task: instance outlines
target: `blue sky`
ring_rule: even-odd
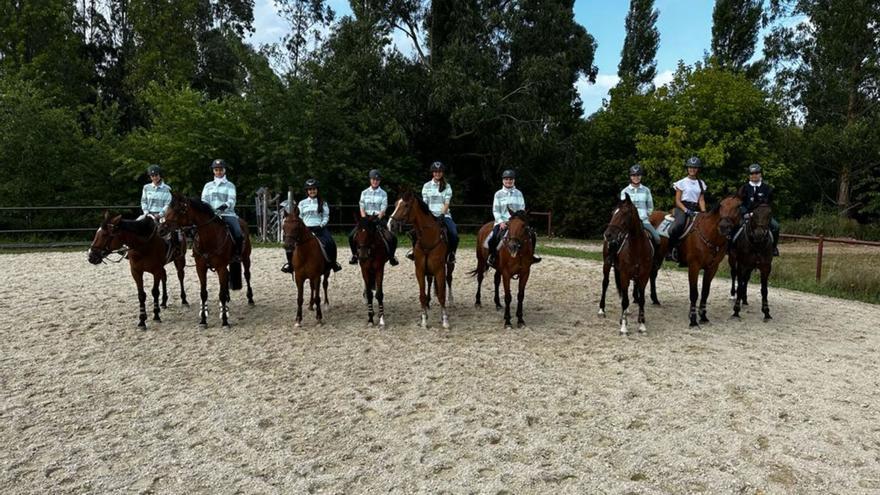
[[[662,85],[670,80],[679,60],[689,64],[701,59],[710,46],[711,36],[711,19],[714,2],[710,0],[655,0],[655,6],[659,12],[657,24],[660,34],[660,44],[657,55],[657,84]],[[624,24],[629,5],[629,0],[575,0],[575,20],[585,27],[598,42],[595,64],[600,68],[596,84],[590,85],[583,79],[577,85],[583,101],[585,114],[590,114],[599,108],[609,89],[617,84],[617,67],[625,35]],[[255,0],[255,31],[250,42],[257,44],[279,41],[287,30],[284,21],[278,17],[272,0]],[[347,0],[329,0],[329,4],[340,16],[350,14],[350,8]],[[411,51],[408,41],[401,36],[396,36],[395,40],[399,48],[406,53]]]

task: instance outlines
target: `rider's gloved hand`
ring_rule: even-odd
[[[692,217],[696,215],[696,213],[694,210],[688,209],[685,212],[685,213],[688,217]]]
[[[219,211],[225,211],[228,207],[228,205],[224,204],[223,204],[216,209]]]

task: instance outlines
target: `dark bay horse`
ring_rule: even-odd
[[[739,319],[740,315],[741,304],[747,304],[747,287],[752,273],[755,268],[759,270],[761,277],[762,310],[765,322],[771,319],[767,297],[768,293],[767,285],[772,266],[773,254],[773,239],[770,229],[770,223],[772,216],[772,207],[764,202],[753,209],[751,218],[747,220],[743,228],[734,240],[732,248],[728,255],[732,281],[731,295],[735,295],[735,300],[732,317]]]
[[[654,261],[654,266],[650,278],[650,297],[653,305],[659,305],[661,304],[657,296],[656,289],[656,279],[660,268],[661,268],[669,249],[669,238],[661,234],[659,247],[656,251]],[[654,228],[658,229],[663,222],[668,213],[660,210],[654,210],[649,217],[649,221]]]
[[[427,328],[427,312],[430,296],[426,288],[434,281],[437,298],[441,307],[441,321],[443,328],[450,328],[446,309],[447,299],[447,287],[452,287],[452,265],[447,266],[447,243],[441,232],[440,222],[436,219],[422,199],[414,195],[412,191],[405,191],[397,201],[393,212],[388,221],[388,226],[392,231],[403,223],[411,224],[414,228],[416,239],[413,251],[415,262],[415,271],[420,291],[419,297],[422,311],[420,325]]]
[[[534,251],[528,226],[529,220],[526,211],[511,212],[507,224],[507,228],[497,246],[497,258],[494,279],[494,299],[497,310],[501,308],[499,293],[499,283],[503,282],[505,294],[504,317],[505,328],[512,328],[511,321],[510,307],[512,300],[510,285],[511,279],[518,279],[517,308],[517,325],[520,329],[526,325],[523,319],[523,303],[525,290],[529,277]],[[494,222],[488,222],[482,226],[478,234],[476,248],[477,268],[469,274],[477,276],[478,285],[475,300],[475,306],[481,307],[481,286],[485,273],[489,268],[487,261],[489,253],[485,246],[485,242],[494,227]]]
[[[153,274],[153,321],[160,321],[160,308],[166,308],[168,299],[166,287],[167,275],[164,267],[170,260],[174,262],[180,284],[180,296],[182,305],[188,305],[184,285],[184,275],[186,244],[184,239],[177,248],[172,248],[158,233],[158,224],[149,216],[139,220],[124,220],[120,215],[112,216],[106,211],[102,223],[97,231],[88,251],[88,261],[93,264],[100,264],[110,254],[126,247],[131,274],[137,286],[139,305],[139,328],[146,329],[146,294],[144,290],[144,272]],[[162,299],[160,305],[159,298],[159,285],[161,281]]]
[[[689,314],[691,327],[698,326],[696,304],[698,296],[697,284],[700,270],[703,270],[702,292],[700,295],[699,322],[708,323],[706,303],[710,291],[711,283],[726,252],[729,233],[741,223],[738,209],[742,202],[740,198],[731,194],[725,198],[709,212],[698,214],[691,229],[680,242],[679,257],[688,267],[690,294],[690,309]]]
[[[291,262],[293,271],[292,277],[297,288],[297,309],[294,329],[302,326],[302,309],[304,298],[303,293],[305,280],[309,280],[310,290],[309,309],[315,309],[317,325],[322,325],[321,290],[322,277],[325,299],[326,303],[330,274],[332,270],[330,264],[326,261],[318,239],[303,222],[297,205],[293,205],[291,212],[285,215],[282,227],[284,236],[283,241],[285,249],[292,250]]]
[[[207,316],[208,312],[207,271],[211,269],[216,271],[220,287],[219,292],[221,323],[222,327],[228,327],[228,303],[230,299],[229,289],[238,290],[242,289],[241,270],[243,264],[245,277],[247,284],[247,299],[249,306],[254,304],[252,289],[250,283],[251,246],[247,224],[243,219],[239,220],[244,237],[240,262],[232,262],[235,245],[233,238],[225,223],[207,203],[195,198],[188,198],[173,192],[171,201],[163,221],[173,227],[194,230],[193,255],[200,284],[201,305],[199,315],[199,325],[203,328],[207,326]]]
[[[357,248],[358,260],[365,288],[364,292],[366,297],[368,309],[368,322],[370,326],[374,326],[374,316],[373,301],[374,291],[378,305],[379,317],[378,324],[380,328],[385,328],[383,283],[385,266],[389,259],[387,249],[382,235],[380,221],[377,215],[359,218],[354,238]]]
[[[612,214],[611,219],[603,235],[603,272],[602,293],[600,301],[599,315],[605,316],[605,300],[609,277],[609,271],[613,267],[616,287],[621,300],[620,335],[628,334],[627,323],[627,314],[630,301],[628,293],[631,281],[633,299],[639,306],[638,320],[640,333],[646,332],[644,307],[645,303],[645,289],[654,270],[656,254],[649,233],[644,229],[637,210],[628,194],[617,205]]]

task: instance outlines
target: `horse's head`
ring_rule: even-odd
[[[123,243],[118,233],[120,223],[122,219],[122,215],[111,216],[110,213],[105,211],[102,222],[97,231],[88,251],[88,261],[92,264],[100,264],[107,255],[122,248]]]
[[[406,190],[401,194],[400,198],[396,201],[394,209],[388,220],[388,228],[393,232],[398,232],[401,230],[401,226],[406,223],[412,223],[410,219],[414,206],[417,201],[417,198],[411,190]]]
[[[750,241],[757,244],[766,241],[770,230],[769,228],[772,215],[772,209],[770,205],[766,203],[761,203],[754,208],[748,223],[748,235]]]
[[[357,247],[357,253],[359,261],[368,261],[372,254],[372,249],[377,233],[379,219],[377,215],[372,215],[365,217],[359,218],[354,238],[355,243]]]
[[[627,193],[624,199],[620,201],[612,212],[611,220],[603,234],[604,239],[611,251],[617,251],[629,235],[634,234],[641,225],[638,214],[638,210],[632,202],[629,195]]]
[[[529,243],[531,242],[531,236],[529,230],[529,220],[527,212],[524,210],[514,212],[508,207],[509,217],[507,222],[506,245],[512,257],[516,257],[520,250]]]
[[[189,199],[182,195],[177,193],[172,193],[172,200],[167,208],[164,216],[161,221],[164,230],[173,230],[183,226],[191,225],[194,223],[191,219],[190,212],[191,203]]]
[[[742,199],[736,195],[729,195],[720,202],[717,208],[720,218],[718,227],[719,233],[723,236],[729,236],[732,231],[740,225],[740,219],[739,208],[742,203]]]
[[[300,213],[298,205],[294,204],[290,212],[284,214],[284,219],[282,224],[283,242],[285,249],[293,249],[295,245],[303,241],[306,228],[300,217]]]

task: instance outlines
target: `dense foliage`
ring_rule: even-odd
[[[439,159],[448,163],[457,203],[488,203],[504,168],[518,169],[518,184],[535,210],[553,209],[558,233],[594,234],[604,222],[631,164],[642,162],[659,207],[670,206],[671,182],[683,175],[683,159],[694,153],[704,158],[710,195],[715,200],[743,181],[748,163],[760,162],[779,191],[781,215],[795,217],[830,208],[864,223],[880,216],[880,5],[873,0],[719,0],[715,9],[712,52],[706,60],[681,63],[671,84],[654,88],[657,12],[652,1],[632,1],[620,70],[622,82],[598,112],[584,116],[576,87],[578,81],[594,82],[598,71],[593,60],[598,41],[573,20],[573,0],[453,1],[448,2],[372,0],[351,1],[353,15],[337,18],[325,0],[276,0],[278,9],[289,23],[289,32],[278,45],[254,47],[245,41],[254,23],[253,0],[85,0],[4,1],[0,6],[0,175],[1,206],[132,203],[137,199],[147,163],[161,163],[174,190],[195,194],[209,177],[209,160],[221,156],[231,164],[230,176],[244,197],[263,185],[281,192],[313,175],[323,182],[322,194],[332,202],[354,202],[370,168],[382,169],[387,188],[418,187],[427,177],[427,163]],[[752,61],[760,22],[769,29],[762,60]],[[414,49],[402,54],[391,41],[395,37],[409,39]]]

